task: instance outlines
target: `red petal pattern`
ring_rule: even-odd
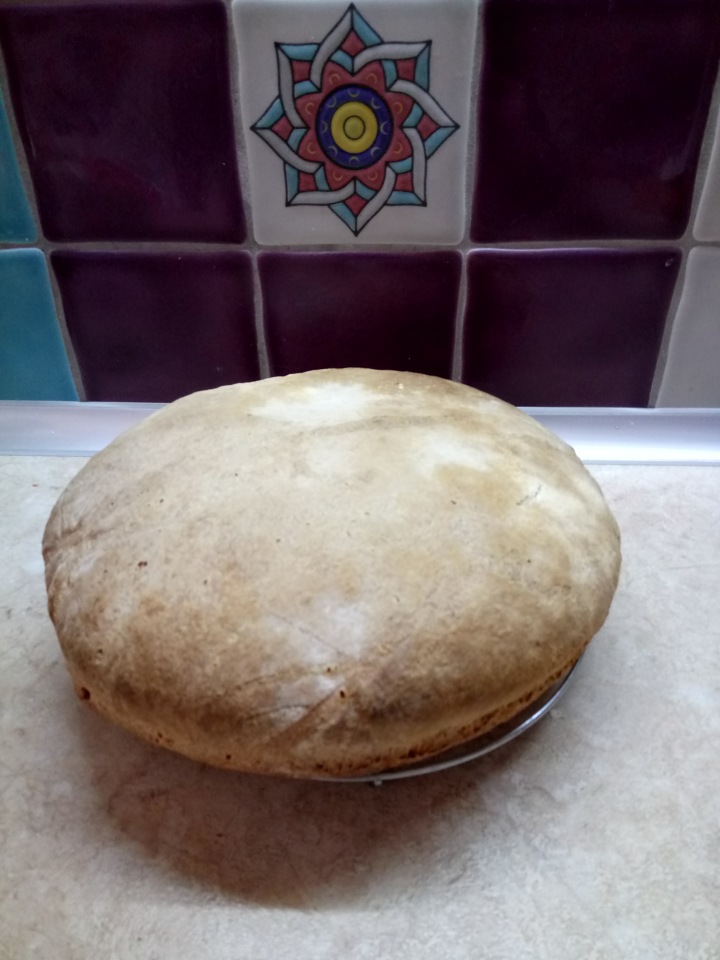
[[[438,129],[438,125],[425,113],[417,125],[418,131],[423,139],[424,140],[428,138],[434,131]]]
[[[297,150],[300,158],[324,164],[328,185],[331,190],[338,190],[355,178],[372,190],[378,191],[385,181],[387,163],[409,158],[412,154],[412,148],[401,126],[413,108],[414,101],[408,95],[387,91],[384,72],[380,61],[370,62],[354,76],[339,65],[329,60],[324,69],[321,91],[297,97],[296,104],[298,112],[308,128]],[[361,85],[377,91],[385,100],[393,117],[394,134],[387,152],[377,163],[361,170],[349,170],[334,163],[324,154],[318,142],[315,131],[315,121],[321,105],[332,89],[347,85]],[[299,181],[300,192],[317,189],[314,178],[308,175],[302,174]],[[414,76],[414,60],[398,62],[398,71],[400,76]],[[356,207],[361,210],[366,201],[354,194],[346,203],[354,213]],[[353,33],[346,39],[344,47],[349,54],[356,46]],[[403,180],[409,185],[397,188],[412,190],[412,179]],[[363,45],[356,50],[364,49]]]
[[[357,216],[367,203],[362,197],[357,194],[353,194],[350,198],[345,201],[346,206],[349,207],[353,214]]]
[[[365,48],[365,44],[357,35],[354,31],[351,31],[346,38],[341,47],[341,49],[353,57]]]
[[[291,60],[292,72],[294,82],[298,82],[309,78],[311,69],[311,65],[310,61]]]
[[[293,128],[284,113],[283,116],[275,123],[271,129],[274,132],[284,140],[287,140]]]

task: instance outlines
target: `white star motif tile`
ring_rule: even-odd
[[[349,5],[326,0],[234,0],[234,24],[239,53],[241,110],[249,165],[252,221],[256,240],[261,244],[458,243],[464,235],[466,214],[465,189],[471,80],[477,9],[476,0],[393,0],[371,0]]]

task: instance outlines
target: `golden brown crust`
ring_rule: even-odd
[[[506,721],[570,667],[604,620],[618,580],[619,532],[597,486],[570,448],[513,407],[459,384],[419,375],[368,370],[311,372],[195,394],[167,407],[110,445],[81,471],[59,500],[45,528],[44,549],[50,612],[77,688],[99,712],[145,738],[217,766],[295,776],[360,774],[419,760]]]

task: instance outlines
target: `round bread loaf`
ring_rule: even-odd
[[[318,371],[221,388],[185,397],[154,414],[90,460],[60,497],[47,524],[43,542],[50,613],[79,695],[100,713],[145,739],[222,768],[304,777],[366,774],[415,762],[475,736],[511,718],[570,669],[607,616],[621,564],[618,529],[598,487],[570,447],[521,411],[484,393],[450,381],[410,373],[347,369]]]

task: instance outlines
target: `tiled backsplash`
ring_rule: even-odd
[[[352,365],[414,370],[463,380],[522,406],[720,406],[720,132],[719,119],[720,4],[715,0],[362,0],[354,4],[324,0],[0,0],[0,398],[166,401],[200,388],[319,367]]]

